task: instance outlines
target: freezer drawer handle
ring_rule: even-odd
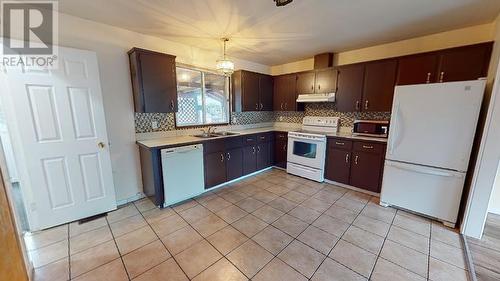
[[[455,175],[455,174],[437,171],[427,169],[423,168],[419,168],[413,167],[415,168],[405,167],[401,166],[392,164],[386,164],[389,166],[395,167],[395,168],[408,171],[415,172],[423,174],[433,175],[437,176],[446,177],[460,177],[459,175]]]

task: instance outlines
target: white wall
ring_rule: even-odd
[[[142,191],[142,183],[138,150],[135,142],[134,113],[129,66],[127,51],[134,47],[139,47],[163,52],[177,56],[177,62],[194,65],[206,68],[214,68],[215,62],[220,56],[219,50],[212,52],[189,46],[149,36],[63,14],[60,14],[59,33],[59,45],[64,46],[95,51],[98,57],[108,135],[109,135],[112,166],[117,200],[121,201],[132,198]],[[237,68],[243,68],[269,74],[269,67],[255,63],[234,59]]]

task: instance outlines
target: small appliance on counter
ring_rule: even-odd
[[[338,132],[339,124],[339,117],[316,117],[306,116],[303,120],[302,128],[301,130],[288,133],[287,171],[289,173],[320,182],[324,182],[324,168],[325,164],[327,139],[326,134]]]
[[[376,137],[387,138],[389,130],[389,120],[355,120],[353,128],[353,135],[358,136],[363,136]]]

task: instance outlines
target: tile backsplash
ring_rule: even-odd
[[[235,112],[231,113],[231,125],[246,125],[251,124],[273,122],[296,123],[301,123],[304,116],[335,116],[340,117],[340,125],[343,127],[352,127],[355,119],[363,119],[386,120],[390,119],[390,112],[340,112],[336,111],[335,104],[331,103],[311,103],[306,105],[304,112],[284,112],[280,111],[270,112]],[[135,113],[135,129],[136,133],[144,133],[162,131],[183,130],[183,128],[175,128],[175,121],[173,113]],[[153,120],[157,122],[157,128],[153,130],[152,125]]]

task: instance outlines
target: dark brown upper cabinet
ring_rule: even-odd
[[[363,92],[363,100],[361,106],[362,111],[366,112],[370,111],[381,112],[391,111],[393,98],[397,68],[397,59],[387,59],[389,60],[384,60],[366,63],[365,70]]]
[[[365,68],[365,64],[355,64],[351,65],[342,66],[338,67],[338,86],[336,94],[336,106],[338,111],[345,112],[352,112],[361,110],[361,106],[363,89],[363,85]]]
[[[137,48],[133,48],[128,53],[129,56],[135,112],[148,113],[169,113],[177,111],[177,97],[176,74],[176,69],[175,56],[170,55]]]
[[[487,76],[488,67],[492,49],[492,43],[484,43],[475,45],[451,49],[445,50],[441,52],[437,81],[435,82],[448,82],[469,80],[473,80]]]
[[[473,80],[487,76],[488,67],[492,49],[492,42],[442,50],[433,52],[406,56],[398,58],[399,62],[397,80],[397,85],[433,83]]]
[[[439,60],[439,57],[437,53],[427,53],[429,54],[424,54],[408,56],[403,57],[399,59],[398,73],[397,78],[397,85],[405,85],[418,84],[431,83],[436,81],[437,75],[437,68]]]
[[[284,75],[274,76],[274,99],[273,103],[274,107],[274,111],[299,111],[304,110],[304,105],[296,102],[297,96],[296,87],[296,83],[297,79],[295,74],[286,74]]]
[[[232,74],[232,89],[233,111],[237,112],[248,111],[273,111],[273,77],[268,75],[242,70],[238,70]]]
[[[330,69],[325,69],[316,71],[315,82],[315,93],[328,93],[335,92],[337,89],[337,70],[332,68],[328,68]]]
[[[315,79],[316,73],[313,71],[309,71],[307,72],[303,72],[297,73],[297,81],[296,88],[297,94],[310,94],[315,92]]]

